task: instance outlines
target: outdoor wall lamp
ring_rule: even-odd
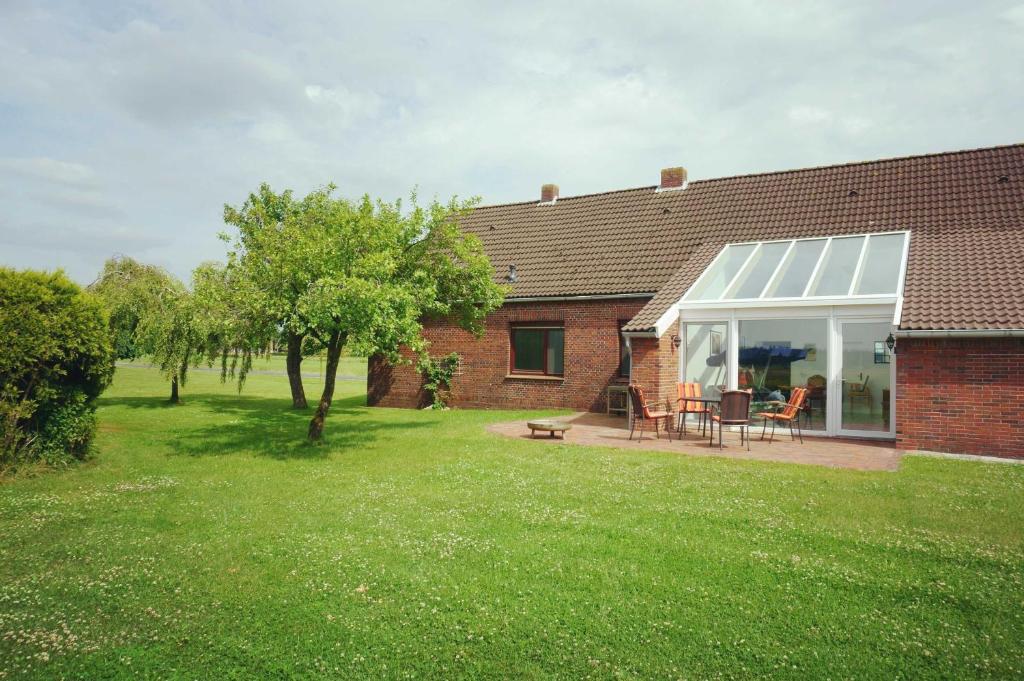
[[[671,343],[673,348],[678,349],[681,345],[682,340],[679,336],[675,334],[671,336]]]
[[[890,332],[887,337],[885,341],[886,346],[892,354],[896,354],[895,348],[896,340],[892,333]]]

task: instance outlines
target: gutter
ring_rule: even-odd
[[[505,297],[505,303],[531,302],[559,302],[581,300],[616,299],[625,299],[648,298],[654,297],[655,293],[627,293],[623,294],[596,294],[565,296],[545,296],[523,297]]]
[[[992,337],[1024,337],[1024,329],[966,329],[934,330],[930,329],[920,330],[905,330],[895,329],[892,334],[898,338],[969,338]]]

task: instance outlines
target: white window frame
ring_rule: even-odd
[[[902,307],[902,295],[911,234],[908,229],[883,232],[741,242],[726,244],[682,296],[675,307],[681,311],[685,310],[762,307],[810,306],[896,304],[898,312]],[[712,300],[687,300],[688,296],[706,278],[730,247],[756,245],[742,265],[723,289],[723,296],[734,288],[764,244],[790,242],[789,247],[757,298],[720,298]],[[862,276],[868,247],[872,236],[904,234],[902,258],[895,292],[891,294],[853,294]],[[813,289],[834,239],[853,238],[863,238],[857,262],[846,296],[812,296],[808,293]],[[780,298],[763,298],[782,270],[797,241],[826,241],[801,296]]]

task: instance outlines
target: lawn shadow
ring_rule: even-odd
[[[326,422],[324,440],[321,444],[311,444],[305,436],[314,409],[294,410],[287,399],[202,393],[191,393],[178,405],[172,405],[163,397],[105,397],[98,400],[100,407],[126,407],[130,409],[164,410],[180,409],[181,427],[166,443],[175,455],[196,456],[221,456],[245,451],[276,459],[300,458],[307,459],[325,458],[331,453],[364,446],[385,432],[423,427],[429,424],[404,421],[386,421],[373,417],[374,410],[366,407],[364,394],[334,400]],[[194,412],[200,418],[211,413],[227,417],[211,424],[189,425],[187,408],[191,405],[198,405],[202,411]]]

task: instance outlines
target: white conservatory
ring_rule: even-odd
[[[701,383],[705,394],[713,395],[724,389],[753,389],[753,411],[769,400],[786,400],[792,387],[808,387],[807,409],[802,421],[805,430],[833,436],[895,438],[895,364],[891,334],[899,320],[910,237],[909,231],[727,244],[679,301],[680,336],[686,349],[680,354],[679,381]]]

